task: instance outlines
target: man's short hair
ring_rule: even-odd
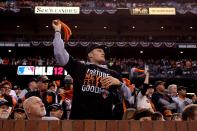
[[[164,85],[165,87],[166,82],[162,81],[156,81],[154,84],[155,88],[156,87],[159,85]]]
[[[177,90],[177,91],[186,90],[187,90],[187,87],[181,86],[179,86]]]
[[[193,119],[194,115],[194,113],[197,109],[197,105],[195,104],[191,104],[187,106],[186,106],[183,111],[182,116],[182,120],[186,121],[189,119],[187,118]]]
[[[134,120],[140,120],[140,118],[147,117],[151,117],[153,113],[149,110],[147,109],[140,109],[142,110],[137,110],[134,114],[133,116]]]
[[[172,87],[176,86],[177,88],[177,85],[176,84],[172,84],[168,86],[168,90],[170,91]]]
[[[9,106],[7,107],[12,107],[10,103],[5,99],[4,98],[0,98],[0,106],[5,105]]]
[[[27,110],[27,109],[30,105],[31,102],[32,104],[33,99],[37,98],[41,99],[40,98],[35,96],[32,96],[28,98],[23,102],[23,107],[27,115],[28,115]]]

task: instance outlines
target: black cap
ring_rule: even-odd
[[[47,76],[43,75],[39,76],[38,76],[37,80],[40,82],[49,82],[50,80]]]
[[[48,113],[49,112],[53,110],[53,109],[58,110],[62,110],[62,106],[60,104],[56,103],[56,104],[49,105],[47,108]]]
[[[0,106],[5,105],[10,106],[11,107],[10,103],[6,100],[2,98],[0,98]]]
[[[151,84],[150,85],[149,83],[148,88],[154,88],[156,87]]]
[[[28,82],[30,83],[31,82],[37,82],[37,79],[35,78],[30,78]]]
[[[87,57],[89,52],[90,53],[92,50],[99,48],[99,49],[103,49],[104,53],[106,49],[106,46],[104,45],[95,44],[91,44],[87,47],[86,52]]]
[[[165,82],[163,81],[156,81],[154,85],[156,87],[159,85],[165,85]]]
[[[20,108],[16,108],[12,111],[14,112],[18,112],[25,113],[24,109]]]

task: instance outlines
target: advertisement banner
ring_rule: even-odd
[[[48,6],[36,6],[35,9],[35,14],[80,14],[80,7],[62,7]]]

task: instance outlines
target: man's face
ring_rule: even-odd
[[[2,88],[1,86],[0,92],[1,90],[1,94],[5,94],[10,92],[9,91],[11,87],[7,84],[5,84],[5,86],[4,84]]]
[[[54,92],[56,92],[57,89],[56,86],[52,85],[54,86],[50,86],[49,89],[50,90]]]
[[[154,88],[148,88],[146,93],[150,98],[154,92]]]
[[[33,81],[29,83],[29,88],[32,90],[34,90],[38,88],[37,85],[38,84],[34,81]]]
[[[104,49],[99,48],[95,48],[97,49],[92,50],[88,55],[90,59],[90,62],[101,64],[103,64],[105,61],[105,54],[103,50]]]
[[[58,110],[52,109],[51,113],[50,111],[50,116],[52,117],[56,117],[60,119],[61,119],[63,112],[62,110]]]
[[[15,112],[14,115],[14,120],[25,120],[26,118],[26,116],[24,112]]]
[[[162,84],[161,84],[157,86],[158,90],[162,92],[166,91],[165,90],[165,86]]]
[[[186,90],[185,89],[181,89],[179,92],[179,93],[181,96],[185,96],[186,98]]]
[[[10,107],[6,105],[2,105],[1,107],[0,105],[0,119],[8,119],[9,116],[11,112],[11,108],[8,108]]]
[[[48,88],[48,81],[44,81],[42,82],[38,82],[39,87],[40,91],[46,91]]]
[[[177,95],[177,86],[172,86],[171,89],[171,94],[175,96]]]
[[[40,98],[37,97],[32,100],[30,106],[29,104],[29,108],[28,113],[33,116],[40,117],[42,117],[46,115],[46,112],[45,107],[43,103]]]

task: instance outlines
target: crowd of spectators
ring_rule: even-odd
[[[36,66],[50,65],[54,65],[55,63],[55,59],[52,57],[46,57],[48,58],[38,56],[37,57],[33,57],[21,58],[13,58],[3,57],[1,58],[0,56],[0,65],[22,65],[26,66],[25,65],[31,66],[38,65]]]
[[[107,61],[106,65],[110,68],[115,70],[121,73],[125,73],[128,74],[133,77],[137,77],[140,73],[134,71],[135,68],[143,70],[145,65],[149,65],[149,72],[151,73],[151,77],[160,78],[178,78],[185,77],[192,78],[197,76],[197,61],[194,59],[177,59],[179,60],[171,59],[148,59],[128,58],[121,59],[115,58],[111,58]],[[51,65],[55,65],[55,61],[54,57],[46,58],[38,56],[37,57],[19,58],[14,58],[0,57],[0,65],[10,65],[17,66],[21,65],[26,66],[24,65],[31,66],[40,66]],[[81,62],[85,63],[85,60],[81,59]]]
[[[14,120],[23,119],[21,120],[28,119],[36,119],[51,120],[68,119],[69,114],[70,114],[72,95],[72,88],[73,81],[72,83],[72,78],[68,76],[66,76],[63,82],[65,86],[61,87],[59,86],[60,82],[58,81],[50,81],[47,76],[39,76],[38,78],[34,78],[30,79],[28,83],[26,88],[22,89],[18,86],[12,86],[12,83],[7,80],[5,80],[1,81],[0,88],[0,119],[16,119]]]
[[[56,80],[56,81],[51,80],[46,76],[39,76],[36,78],[31,78],[27,84],[26,88],[22,89],[18,86],[13,86],[12,83],[7,80],[1,81],[0,86],[0,119],[6,119],[23,120],[27,119],[32,120],[64,120],[69,119],[70,111],[72,107],[73,85],[74,81],[69,75],[64,77],[63,81]],[[197,98],[195,94],[192,95],[192,97],[188,98],[187,93],[187,87],[177,85],[173,84],[167,86],[164,81],[156,81],[152,86],[149,82],[149,72],[146,72],[144,82],[141,87],[135,87],[128,79],[124,78],[123,81],[129,88],[133,96],[128,100],[123,100],[124,114],[121,119],[128,120],[133,120],[148,121],[152,120],[169,121],[171,120],[176,121],[183,121],[197,120],[196,111],[197,113]]]
[[[110,67],[120,72],[127,72],[131,74],[129,75],[133,75],[135,76],[139,74],[137,73],[136,73],[132,70],[136,68],[140,69],[144,69],[144,66],[147,65],[149,66],[149,71],[150,69],[151,76],[162,78],[173,77],[195,77],[197,74],[197,65],[196,67],[197,62],[196,60],[186,59],[177,59],[179,60],[171,59],[134,59],[136,58],[123,59],[111,58],[108,63]]]

